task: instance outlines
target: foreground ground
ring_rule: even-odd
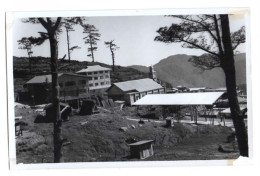
[[[134,161],[138,160],[129,157],[129,147],[126,142],[127,139],[133,138],[137,140],[154,140],[154,156],[148,158],[145,160],[201,160],[224,159],[233,159],[238,158],[239,154],[236,145],[234,148],[234,142],[227,143],[227,137],[232,133],[232,129],[228,127],[207,125],[199,125],[180,123],[174,123],[174,127],[165,127],[165,121],[155,121],[151,120],[147,121],[143,124],[139,124],[137,120],[131,120],[136,115],[131,108],[127,108],[123,111],[110,109],[110,111],[100,109],[100,114],[85,116],[73,115],[68,122],[63,122],[63,137],[69,140],[71,144],[63,147],[64,162],[87,162],[110,161]],[[22,136],[16,137],[17,163],[48,163],[53,162],[52,134],[53,128],[53,124],[49,123],[34,123],[37,112],[30,108],[16,108],[16,116],[23,116],[22,121],[26,123],[25,130]],[[225,152],[219,152],[218,148],[220,144],[225,150]],[[121,131],[120,127],[125,127],[126,131]]]

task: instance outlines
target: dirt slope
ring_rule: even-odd
[[[109,113],[101,110],[101,113],[89,116],[79,116],[75,115],[71,117],[69,122],[63,122],[63,137],[69,140],[71,144],[63,148],[64,162],[82,162],[105,161],[130,161],[137,160],[129,158],[129,147],[125,141],[130,138],[135,138],[137,141],[150,139],[154,140],[154,156],[146,160],[176,160],[191,159],[195,160],[200,159],[214,159],[235,158],[239,157],[237,151],[230,153],[219,153],[217,150],[218,144],[220,143],[227,148],[231,148],[232,144],[226,143],[226,137],[232,132],[230,128],[217,126],[198,126],[187,124],[175,123],[173,128],[166,128],[164,122],[158,123],[153,121],[147,122],[140,126],[137,121],[127,120],[134,111],[131,107],[123,112],[117,111]],[[53,162],[52,135],[53,125],[46,123],[33,123],[37,113],[34,110],[30,109],[20,109],[16,110],[16,115],[23,115],[23,121],[29,125],[25,127],[24,136],[16,138],[17,146],[17,163],[32,163]],[[125,132],[119,131],[120,127],[128,127]],[[39,141],[32,145],[31,141]],[[83,125],[80,124],[83,122],[88,122]]]

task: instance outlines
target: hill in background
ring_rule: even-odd
[[[27,57],[14,57],[13,59],[13,63],[14,85],[14,90],[15,96],[18,91],[22,91],[24,83],[26,82],[35,76],[42,75],[51,74],[49,63],[50,62],[50,58],[40,57],[32,57],[32,74],[30,74],[29,69],[29,61]],[[112,83],[117,82],[146,78],[148,77],[148,73],[145,73],[132,68],[125,67],[119,66],[115,66],[115,72],[111,71],[111,81]],[[96,64],[103,66],[103,67],[112,68],[112,66],[97,62],[81,62],[73,60],[72,59],[70,63],[66,60],[63,61],[59,60],[59,68],[60,66],[59,72],[64,73],[74,73],[84,68],[87,66],[94,65],[98,65]]]
[[[187,61],[193,56],[183,54],[181,55],[173,55],[161,60],[161,61],[154,65],[155,70],[158,78],[169,83],[174,87],[181,85],[191,87],[225,87],[225,79],[224,74],[221,68],[215,68],[211,70],[202,71],[198,68],[194,67],[191,62]],[[237,85],[246,84],[246,60],[245,55],[246,54],[242,53],[235,56],[236,77],[237,81]],[[142,66],[136,65],[130,66],[130,67],[145,73],[149,73],[149,67]]]

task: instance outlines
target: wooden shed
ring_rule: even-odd
[[[132,158],[144,159],[148,157],[153,156],[154,152],[153,151],[153,144],[152,146],[153,140],[141,140],[143,141],[139,141],[134,143],[128,144],[130,147],[130,154]]]
[[[60,107],[61,119],[64,121],[68,121],[69,119],[69,117],[72,111],[71,107],[67,104],[63,103],[60,102]],[[53,122],[54,119],[52,118],[54,118],[53,115],[55,112],[55,110],[52,103],[49,104],[44,108],[46,112],[46,118],[52,122]]]

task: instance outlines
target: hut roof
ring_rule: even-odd
[[[140,141],[133,143],[127,145],[134,146],[140,145],[153,142],[153,140],[143,140],[141,141]]]

